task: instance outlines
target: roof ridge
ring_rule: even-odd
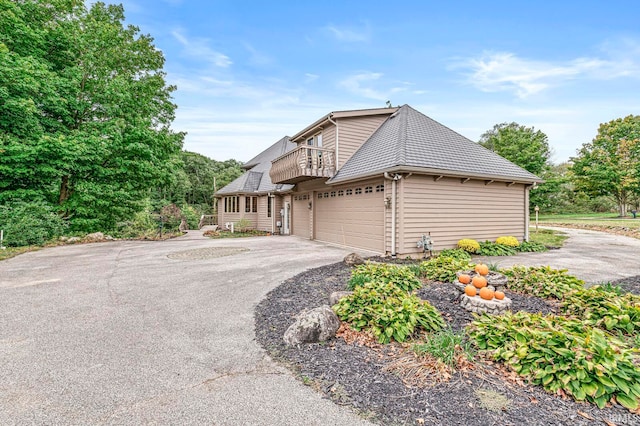
[[[407,137],[408,115],[408,105],[404,105],[397,111],[398,115],[397,118],[401,120],[399,124],[398,133],[398,142],[396,148],[396,165],[404,165],[406,162],[406,151]]]

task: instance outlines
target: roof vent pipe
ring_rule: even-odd
[[[401,180],[403,176],[399,174],[391,175],[386,171],[384,174],[385,179],[392,180],[392,188],[391,207],[392,211],[391,226],[391,254],[392,258],[396,258],[396,236],[397,218],[396,214],[397,192],[397,181]]]

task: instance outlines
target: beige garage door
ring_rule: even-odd
[[[384,192],[383,181],[333,189],[316,194],[315,227],[315,236],[317,240],[370,250],[380,253],[384,253]]]
[[[309,208],[310,196],[309,194],[299,194],[293,196],[292,211],[292,234],[298,236],[306,238],[310,238]]]

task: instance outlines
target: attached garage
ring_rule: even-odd
[[[380,253],[384,253],[384,225],[385,221],[384,198],[384,183],[382,180],[347,186],[336,187],[329,190],[315,193],[315,239],[321,241],[370,250]]]
[[[308,192],[303,194],[297,194],[293,196],[292,207],[292,234],[304,238],[310,238],[310,208],[309,210],[310,195]]]

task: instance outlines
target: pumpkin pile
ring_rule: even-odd
[[[485,300],[493,300],[491,299],[503,300],[505,296],[504,292],[500,291],[494,291],[487,287],[488,283],[486,276],[489,274],[489,269],[487,265],[483,264],[477,264],[473,270],[477,273],[472,277],[468,274],[460,274],[458,279],[461,284],[465,284],[465,294],[470,297],[474,297],[478,295]]]

